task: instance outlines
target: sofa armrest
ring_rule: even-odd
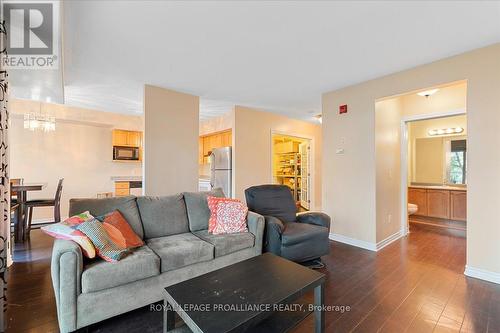
[[[319,212],[308,212],[304,213],[301,213],[297,215],[297,222],[311,224],[326,227],[329,231],[330,229],[331,218],[326,214]]]
[[[81,291],[81,278],[83,267],[83,259],[82,252],[78,244],[72,241],[66,240],[56,239],[53,246],[51,266],[51,276],[56,300],[58,320],[61,332],[70,332],[77,329],[77,298]]]
[[[270,252],[276,255],[281,255],[281,249],[282,241],[281,237],[284,230],[285,226],[281,220],[273,216],[264,216],[265,220],[264,243],[264,249],[266,252]]]
[[[264,234],[264,228],[265,226],[264,217],[256,213],[249,211],[247,217],[247,223],[249,231],[255,236],[255,242],[254,246],[256,250],[256,254],[261,254],[262,250]]]

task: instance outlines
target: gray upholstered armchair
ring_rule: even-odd
[[[313,260],[329,253],[329,243],[330,217],[324,213],[316,212],[310,212],[298,214],[296,205],[289,187],[282,185],[261,185],[248,188],[245,191],[246,200],[250,211],[263,215],[266,223],[265,227],[264,236],[263,251],[270,252],[296,262],[303,262]]]

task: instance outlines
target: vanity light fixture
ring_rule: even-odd
[[[437,129],[429,130],[428,133],[429,136],[443,135],[458,134],[463,132],[464,130],[464,128],[460,127],[454,127],[456,128]]]
[[[427,97],[426,98],[436,93],[439,89],[430,89],[432,90],[421,91],[423,92],[419,92],[416,94],[423,97]]]

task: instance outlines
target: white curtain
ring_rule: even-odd
[[[3,218],[0,224],[0,304],[1,308],[0,313],[0,332],[4,332],[5,328],[6,295],[7,284],[6,279],[8,242],[10,223],[10,192],[8,150],[8,121],[7,86],[7,73],[6,69],[2,67],[2,63],[0,60],[0,152],[0,209],[3,213]],[[0,58],[6,51],[6,37],[5,23],[3,20],[0,24]]]

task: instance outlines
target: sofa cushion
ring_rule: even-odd
[[[93,292],[110,288],[151,277],[160,274],[160,259],[151,249],[145,246],[136,249],[129,255],[118,262],[112,263],[100,259],[91,262],[84,267],[81,278],[82,293],[86,293]]]
[[[175,235],[151,239],[147,240],[147,244],[161,259],[161,273],[165,272],[193,264],[214,259],[214,246],[211,244],[202,240],[191,233],[184,233]]]
[[[194,234],[203,240],[213,245],[215,249],[215,257],[219,257],[244,249],[249,248],[254,246],[255,242],[255,237],[252,233],[248,232],[243,232],[227,234],[223,234],[217,235],[211,234],[206,230],[193,232]]]
[[[325,237],[328,238],[329,232],[327,228],[320,226],[310,224],[294,222],[290,222],[285,224],[285,229],[282,234],[282,243],[284,246],[291,245],[299,243],[308,242],[313,243],[318,241],[323,242]]]
[[[187,212],[189,220],[189,227],[190,231],[204,230],[208,228],[208,222],[211,214],[207,203],[207,196],[224,197],[224,194],[221,188],[216,188],[211,191],[207,192],[183,192],[187,208]]]
[[[158,197],[154,196],[137,197],[137,202],[144,229],[144,234],[146,239],[154,238],[184,233],[189,231],[185,202],[182,193],[169,196],[162,196]]]
[[[144,238],[143,228],[137,205],[135,196],[127,196],[125,197],[119,197],[96,199],[91,198],[89,199],[70,199],[69,215],[72,216],[89,210],[93,216],[101,216],[116,210],[120,212],[130,225],[136,234],[142,239]]]

